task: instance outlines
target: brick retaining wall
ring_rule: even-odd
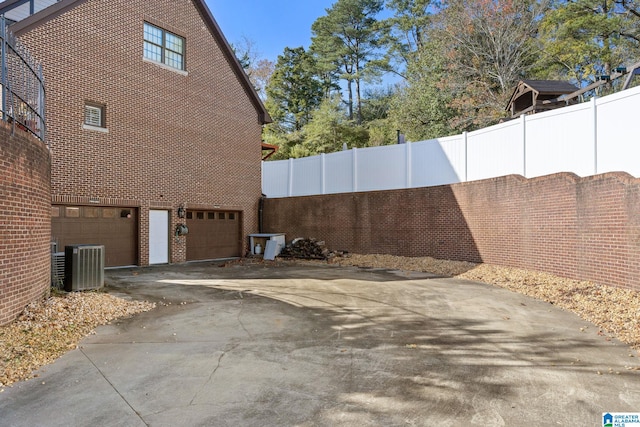
[[[20,130],[16,130],[16,134],[11,136],[11,127],[0,120],[0,325],[7,323],[15,318],[29,302],[36,300],[48,294],[50,290],[50,217],[51,213],[50,162],[49,151],[42,142]]]
[[[640,290],[640,181],[625,173],[611,173],[583,178],[566,172],[528,180],[516,175],[452,185],[399,190],[274,199],[265,200],[265,232],[285,232],[288,240],[297,237],[313,237],[325,240],[329,248],[346,250],[356,253],[380,253],[407,256],[429,256],[441,259],[472,261],[543,271],[570,278],[595,281],[599,283]]]

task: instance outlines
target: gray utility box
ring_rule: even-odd
[[[65,267],[64,288],[66,292],[89,290],[103,288],[104,282],[105,249],[103,245],[75,245],[65,246]]]

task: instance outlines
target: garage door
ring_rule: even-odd
[[[112,266],[138,265],[137,242],[137,209],[131,208],[84,206],[52,206],[52,241],[58,242],[58,251],[63,252],[66,245],[81,244],[99,244],[105,246],[105,266]]]
[[[202,260],[235,257],[241,256],[241,245],[240,212],[204,211],[188,211],[187,214],[186,224],[189,230],[187,237],[187,260]]]

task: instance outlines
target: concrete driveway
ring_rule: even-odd
[[[251,266],[221,267],[213,262],[174,266],[107,271],[108,291],[160,303],[155,310],[100,328],[76,349],[40,371],[39,377],[6,389],[0,396],[0,426],[471,426],[602,426],[602,412],[640,412],[640,378],[637,355],[625,345],[598,334],[596,327],[554,306],[492,286],[462,280],[435,278],[426,274],[315,265]]]

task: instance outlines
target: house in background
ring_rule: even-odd
[[[58,0],[9,0],[0,3],[0,11],[15,22],[10,27],[34,57],[42,63],[47,93],[47,137],[52,159],[52,238],[60,248],[72,244],[104,244],[107,266],[144,265],[242,256],[246,249],[246,236],[258,230],[258,205],[261,194],[261,128],[271,119],[203,0]]]
[[[567,101],[559,99],[562,95],[569,95],[579,90],[577,87],[570,83],[564,81],[546,80],[520,80],[517,85],[506,108],[512,119],[523,114],[533,114],[575,104],[578,102],[577,97]]]

